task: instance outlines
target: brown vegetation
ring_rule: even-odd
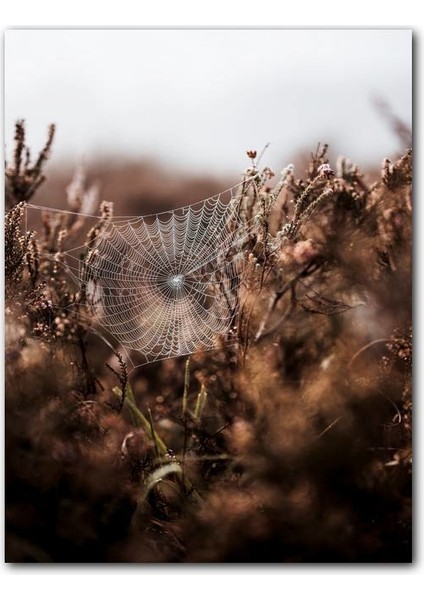
[[[69,310],[79,292],[72,287],[60,259],[70,224],[45,216],[41,231],[24,231],[25,205],[37,191],[37,202],[43,205],[42,170],[51,145],[53,130],[45,149],[32,167],[26,150],[23,124],[18,124],[14,160],[6,172],[6,195],[9,211],[6,216],[6,560],[14,562],[403,562],[411,561],[411,251],[412,153],[408,151],[396,161],[384,160],[381,175],[375,182],[344,158],[330,168],[325,145],[316,149],[302,178],[289,166],[275,185],[271,170],[258,171],[252,151],[249,174],[256,176],[256,188],[247,192],[242,209],[247,217],[257,214],[257,226],[245,246],[249,265],[238,323],[238,346],[193,355],[188,363],[183,357],[150,364],[129,373],[122,359],[91,334],[80,310]],[[155,171],[148,209],[174,193]],[[93,191],[80,180],[80,189],[68,191],[78,209]],[[200,199],[181,187],[174,204]],[[210,183],[197,184],[202,196]],[[57,259],[44,259],[46,250]]]

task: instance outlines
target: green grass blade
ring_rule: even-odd
[[[207,399],[207,391],[205,385],[202,383],[200,391],[197,397],[194,413],[194,417],[197,421],[198,420],[200,419]]]
[[[154,441],[156,449],[160,456],[167,454],[167,447],[155,430],[152,422],[149,421],[137,407],[131,387],[128,382],[126,389],[126,395],[124,405],[129,410],[132,424],[137,427],[142,427],[150,438]],[[122,398],[122,390],[117,386],[113,388],[113,392],[120,398]]]
[[[184,389],[182,403],[182,415],[183,419],[186,416],[188,404],[188,399],[190,379],[190,372],[189,368],[190,364],[190,356],[186,361],[185,366],[184,385]]]

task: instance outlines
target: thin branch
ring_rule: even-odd
[[[362,347],[353,355],[348,364],[348,369],[350,369],[354,361],[364,352],[371,347],[377,344],[382,343],[386,343],[390,342],[390,338],[380,338],[370,342]]]
[[[335,419],[318,435],[318,439],[322,437],[323,436],[335,426],[335,425],[344,417],[340,416]]]

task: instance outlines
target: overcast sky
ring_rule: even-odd
[[[412,61],[411,32],[398,30],[329,31],[298,30],[162,30],[98,31],[53,30],[23,31],[6,31],[5,64],[5,133],[9,150],[16,118],[26,118],[29,141],[34,150],[42,144],[48,123],[55,122],[58,128],[54,151],[55,160],[67,160],[74,164],[83,157],[89,162],[104,154],[141,158],[148,157],[181,169],[231,174],[238,173],[246,166],[245,151],[250,148],[260,149],[268,142],[272,142],[264,161],[276,170],[294,159],[299,150],[313,148],[318,141],[329,141],[335,150],[361,163],[377,161],[399,150],[399,142],[375,108],[373,98],[383,98],[398,116],[410,124],[412,112]]]

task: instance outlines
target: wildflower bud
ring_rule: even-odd
[[[255,159],[257,155],[257,151],[255,150],[249,150],[247,151],[247,155],[251,160]]]
[[[317,169],[318,175],[325,177],[326,179],[330,179],[334,176],[334,172],[328,163],[324,163]]]
[[[66,237],[68,232],[67,229],[61,229],[58,236],[58,247],[61,252],[63,249],[63,242]]]
[[[280,174],[282,178],[283,179],[287,178],[286,177],[294,172],[294,165],[291,163],[290,163],[282,170],[281,170]]]
[[[270,179],[275,176],[275,175],[274,171],[270,168],[269,167],[265,167],[263,170],[264,175],[269,179]]]
[[[300,265],[305,264],[309,262],[317,255],[317,251],[314,245],[312,240],[309,239],[304,241],[300,241],[295,244],[293,250],[293,257],[296,263]]]
[[[390,175],[392,175],[394,170],[392,162],[387,158],[383,160],[382,167],[382,178],[384,182],[387,182]]]
[[[113,203],[111,202],[103,201],[100,206],[101,213],[102,219],[106,220],[110,220],[113,216]]]

